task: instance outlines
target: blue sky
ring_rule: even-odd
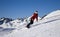
[[[36,9],[37,11],[38,9],[38,13],[41,18],[42,16],[56,10],[60,10],[60,0],[0,0],[0,18],[3,17],[15,18],[28,16],[28,17],[32,15]]]

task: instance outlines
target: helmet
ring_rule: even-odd
[[[37,10],[34,12],[39,12]]]
[[[36,13],[38,13],[38,11],[33,12]]]

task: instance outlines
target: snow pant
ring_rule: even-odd
[[[33,24],[33,20],[30,20],[30,22],[27,26],[27,28],[29,28],[31,27],[29,26]]]

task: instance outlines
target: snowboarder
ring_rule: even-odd
[[[35,11],[33,15],[32,15],[30,19],[30,23],[25,27],[30,28],[30,24],[31,26],[33,24],[35,19],[36,19],[37,22],[38,20],[38,11]]]

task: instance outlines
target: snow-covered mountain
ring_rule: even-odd
[[[60,10],[56,10],[58,11],[54,11],[49,14],[45,17],[43,18],[48,18],[56,16],[59,16],[60,14]]]
[[[1,19],[0,17],[0,24],[1,26],[4,22],[7,23],[11,21],[13,21],[13,19],[9,18],[2,17]]]
[[[34,24],[32,24],[30,29],[26,28],[27,23],[28,25],[29,19],[31,17],[24,19],[24,21],[19,20],[17,19],[13,21],[7,23],[0,26],[0,37],[60,37],[60,10],[56,10],[58,11],[54,11],[49,14],[46,16],[41,20],[40,16],[39,19],[39,21],[37,23],[35,20]],[[5,27],[4,25],[9,25]],[[5,28],[2,28],[3,27]]]
[[[22,19],[18,18],[11,21],[7,22],[6,23],[6,19],[0,26],[0,27],[7,28],[14,28],[18,26],[22,21],[23,23]]]
[[[9,18],[1,18],[4,19],[2,20],[3,21],[3,23],[1,23],[0,27],[3,27],[3,28],[16,28],[21,26],[22,27],[24,25],[24,28],[27,25],[27,23],[29,23],[30,22],[30,17],[25,17],[25,18],[18,18],[10,21]],[[38,17],[38,20],[42,19],[40,17]],[[4,20],[4,21],[3,20]],[[36,21],[36,20],[35,20]],[[25,25],[24,24],[25,24]]]

